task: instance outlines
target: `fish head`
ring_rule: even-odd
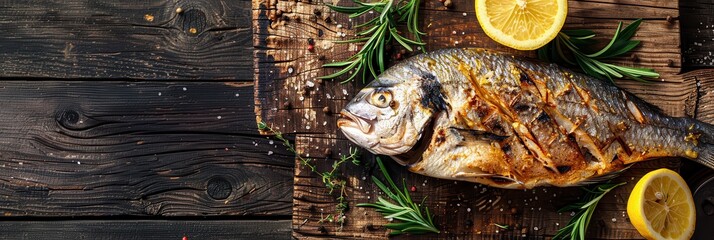
[[[371,152],[377,154],[393,156],[407,152],[414,147],[420,138],[432,114],[429,110],[420,106],[421,95],[414,86],[419,81],[409,81],[416,76],[406,69],[396,66],[389,69],[377,79],[369,84],[359,92],[355,96],[344,108],[341,112],[341,117],[336,124],[348,139]]]

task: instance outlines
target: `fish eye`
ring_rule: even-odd
[[[389,107],[392,101],[392,95],[390,91],[381,88],[377,88],[371,95],[369,100],[370,104],[380,108],[384,108]]]

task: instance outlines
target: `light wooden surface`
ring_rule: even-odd
[[[316,80],[317,76],[325,75],[337,70],[320,68],[322,64],[343,59],[356,52],[356,45],[339,45],[332,43],[343,31],[349,37],[356,31],[350,27],[365,19],[349,21],[345,15],[333,13],[320,1],[294,1],[265,0],[253,2],[253,21],[256,64],[256,117],[283,132],[296,134],[298,151],[319,161],[318,168],[326,171],[340,154],[345,154],[350,144],[336,128],[337,113],[364,84],[359,80],[343,85],[331,80]],[[633,1],[570,1],[566,29],[593,29],[603,40],[611,37],[619,21],[630,22],[638,18],[645,19],[634,38],[642,41],[642,45],[630,54],[612,61],[622,65],[655,68],[663,77],[651,85],[622,80],[619,85],[674,116],[692,116],[714,123],[714,116],[706,105],[711,99],[708,88],[714,82],[708,70],[680,74],[682,68],[680,44],[680,14],[678,1]],[[415,175],[386,159],[395,179],[405,178],[408,186],[418,189],[413,193],[417,199],[428,195],[425,203],[435,212],[437,225],[443,230],[443,234],[422,236],[423,239],[441,238],[492,239],[545,239],[552,235],[569,220],[569,213],[558,214],[556,210],[583,193],[579,188],[542,188],[526,191],[501,190],[468,183],[441,180]],[[357,203],[373,201],[380,194],[368,178],[375,174],[374,156],[365,153],[362,166],[346,166],[340,170],[348,183],[348,197],[351,208],[347,215],[347,222],[341,230],[336,223],[320,222],[321,217],[334,212],[335,196],[328,193],[318,176],[296,161],[293,218],[294,237],[302,238],[318,237],[383,238],[387,232],[382,226],[388,223],[372,210],[352,207]],[[472,1],[456,0],[450,9],[437,1],[424,1],[420,27],[429,34],[425,39],[429,50],[450,47],[485,47],[530,57],[534,57],[534,52],[520,52],[498,45],[482,33],[475,19]],[[636,180],[649,170],[662,167],[679,168],[680,159],[663,159],[636,165],[615,181],[630,182],[607,196],[599,207],[588,237],[607,239],[636,239],[641,237],[628,222],[625,212],[625,201]],[[315,40],[315,52],[307,51],[308,39]],[[512,230],[503,231],[493,224],[510,225]],[[349,1],[330,1],[329,3],[344,5]]]

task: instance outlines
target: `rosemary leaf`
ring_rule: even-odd
[[[588,227],[593,214],[598,203],[607,193],[616,188],[625,184],[624,182],[619,184],[608,183],[599,185],[591,189],[584,189],[587,193],[580,202],[574,203],[566,206],[560,209],[559,212],[576,211],[578,212],[573,216],[568,224],[563,228],[558,230],[556,234],[553,238],[553,240],[567,239],[574,240],[584,240],[586,231]]]
[[[375,78],[386,69],[387,47],[392,45],[393,41],[410,51],[414,51],[413,46],[421,46],[425,44],[421,39],[422,32],[418,28],[418,10],[421,0],[381,0],[374,2],[364,2],[360,0],[353,0],[357,7],[347,7],[331,5],[326,5],[331,9],[339,13],[348,14],[350,18],[356,18],[370,12],[374,12],[379,15],[354,27],[361,30],[356,34],[358,38],[347,40],[335,41],[335,43],[356,43],[365,42],[356,54],[341,62],[324,64],[323,67],[343,67],[335,73],[319,77],[320,79],[330,79],[351,73],[343,83],[353,80],[361,71],[363,81],[366,81],[367,71]],[[408,32],[412,33],[413,39],[405,37],[397,30],[397,26],[406,22]]]
[[[599,50],[591,53],[584,52],[591,48],[595,43],[594,39],[595,33],[590,30],[563,30],[558,34],[554,40],[538,50],[538,57],[543,60],[562,63],[567,65],[578,66],[587,74],[594,77],[602,79],[625,78],[646,82],[643,78],[656,78],[660,75],[652,69],[620,66],[602,62],[602,60],[620,56],[639,46],[640,41],[635,40],[631,40],[640,24],[643,19],[637,19],[623,29],[622,21],[619,23],[614,35],[607,45]]]
[[[335,206],[335,214],[329,214],[325,217],[320,218],[319,223],[336,221],[335,222],[339,224],[338,230],[341,230],[345,223],[346,217],[345,213],[349,208],[345,191],[346,181],[338,176],[337,169],[343,164],[349,160],[356,165],[360,165],[359,157],[359,153],[357,149],[349,148],[349,155],[343,155],[332,164],[332,170],[324,172],[319,172],[316,166],[311,158],[305,158],[298,154],[294,146],[288,139],[284,137],[282,133],[272,128],[263,122],[257,122],[258,129],[273,134],[275,138],[282,142],[284,146],[300,160],[302,164],[311,170],[311,172],[316,173],[321,177],[323,183],[331,195],[335,190],[339,190],[339,195],[334,199],[338,202]]]
[[[422,208],[417,204],[413,202],[404,182],[402,188],[398,188],[389,175],[385,167],[380,158],[376,159],[382,174],[388,183],[386,184],[373,176],[372,180],[379,187],[394,203],[382,197],[378,197],[377,203],[361,203],[356,205],[359,207],[366,207],[375,208],[377,212],[382,213],[385,218],[397,220],[402,222],[390,223],[384,226],[391,230],[390,235],[398,235],[404,233],[414,234],[433,233],[437,233],[441,232],[435,226],[432,218],[427,207],[423,209],[426,216],[422,213]]]

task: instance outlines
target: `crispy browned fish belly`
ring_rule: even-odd
[[[350,140],[376,154],[388,155],[408,167],[411,171],[433,177],[476,182],[503,188],[530,188],[543,185],[570,186],[601,180],[613,176],[633,163],[654,158],[670,156],[684,157],[714,168],[714,142],[712,125],[688,118],[674,118],[663,115],[655,108],[610,83],[567,70],[556,65],[532,61],[481,49],[445,49],[416,56],[400,63],[389,69],[359,93],[343,110],[338,125]]]

